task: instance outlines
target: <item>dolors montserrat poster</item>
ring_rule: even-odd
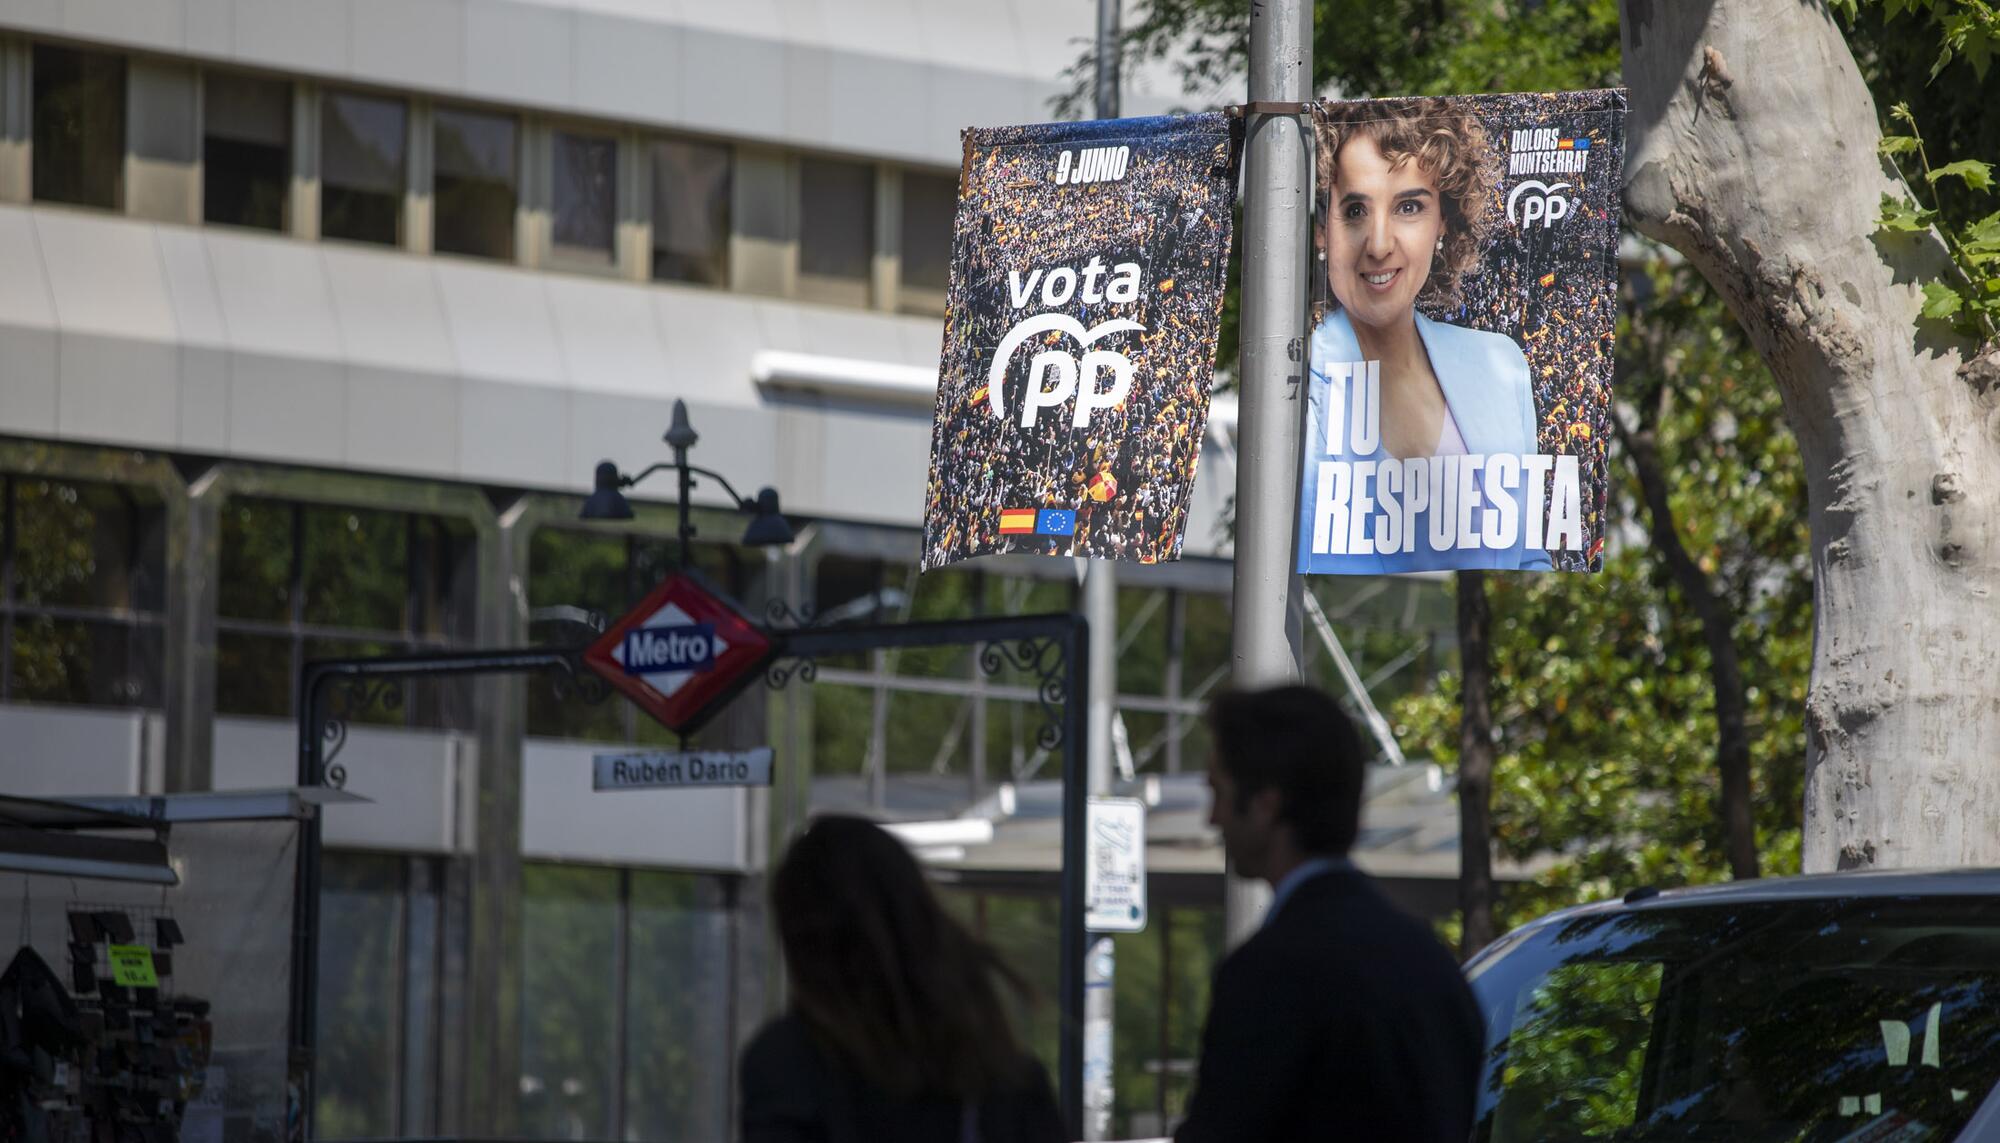
[[[1315,279],[1297,571],[1351,574],[1469,568],[1599,570],[1604,533],[1625,95],[1621,89],[1585,92],[1332,102],[1315,107],[1316,174]]]
[[[1216,114],[968,130],[965,135],[926,509],[922,567],[927,570],[970,557],[1011,551],[1156,562],[1179,558],[1205,425],[1232,227],[1236,141],[1229,118]]]

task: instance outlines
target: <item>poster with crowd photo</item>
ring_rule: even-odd
[[[924,571],[973,556],[1010,552],[1161,562],[1179,558],[1203,438],[1231,237],[1237,137],[1224,114],[1208,114],[970,130],[965,133],[925,517],[922,563]]]
[[[1474,568],[1597,571],[1604,543],[1625,95],[1621,89],[1582,92],[1329,102],[1314,107],[1316,165],[1315,274],[1297,560],[1300,573],[1360,574]]]

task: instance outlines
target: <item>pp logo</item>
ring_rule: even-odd
[[[1050,348],[1036,354],[1029,364],[1029,383],[1019,421],[1022,428],[1034,427],[1040,409],[1057,407],[1074,398],[1073,427],[1086,428],[1093,411],[1115,407],[1129,395],[1136,367],[1124,354],[1102,349],[1085,351],[1080,358],[1059,348]],[[1082,350],[1111,333],[1145,330],[1144,324],[1128,318],[1113,319],[1086,330],[1078,320],[1065,314],[1047,313],[1026,319],[1010,329],[997,347],[988,376],[988,398],[994,417],[1004,419],[1004,380],[1014,352],[1027,340],[1052,331],[1069,334]],[[1114,378],[1109,388],[1098,389],[1099,376],[1108,370]],[[1054,385],[1046,384],[1053,373]]]
[[[1508,221],[1526,229],[1539,220],[1545,229],[1568,215],[1575,201],[1559,194],[1572,186],[1566,182],[1549,186],[1534,179],[1520,184],[1510,192],[1506,201],[1506,212]],[[1520,219],[1516,221],[1516,203],[1520,203]]]

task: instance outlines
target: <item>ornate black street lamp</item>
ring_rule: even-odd
[[[697,475],[713,479],[724,489],[740,511],[752,517],[740,543],[749,547],[788,545],[795,535],[780,511],[778,491],[769,487],[761,488],[754,498],[743,498],[720,473],[688,464],[687,454],[700,438],[690,425],[684,400],[674,401],[671,424],[663,438],[673,451],[673,461],[656,463],[633,476],[622,475],[610,459],[597,464],[593,492],[585,501],[579,516],[586,520],[617,520],[633,518],[634,513],[623,492],[657,471],[669,468],[677,470],[679,486],[678,527],[681,565],[689,566],[691,539],[695,531],[690,521],[690,493]]]

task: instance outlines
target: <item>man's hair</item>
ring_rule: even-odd
[[[1234,781],[1238,811],[1247,810],[1251,796],[1274,787],[1280,795],[1279,819],[1292,825],[1298,845],[1308,853],[1345,855],[1357,839],[1366,752],[1356,727],[1330,696],[1318,689],[1299,684],[1261,690],[1224,692],[1211,701],[1206,715],[1218,764]]]

